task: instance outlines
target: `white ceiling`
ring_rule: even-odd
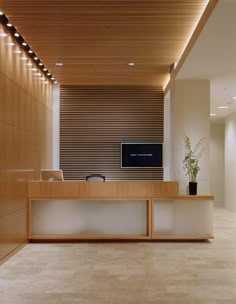
[[[236,110],[236,99],[232,99],[236,94],[236,0],[219,0],[213,12],[185,62],[176,79],[209,79],[211,82],[211,113],[215,113],[217,115],[211,118],[213,121],[224,121],[225,117]],[[218,106],[229,106],[229,109],[218,109]]]

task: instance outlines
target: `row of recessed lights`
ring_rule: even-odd
[[[40,69],[39,69],[35,67],[30,68],[32,69],[30,70],[38,72],[36,73],[34,74],[37,76],[41,76],[40,79],[40,80],[44,80],[44,83],[48,83],[48,81],[47,81],[45,76],[42,76],[42,70],[41,72]],[[26,61],[27,61],[31,58],[23,55],[20,59]],[[21,54],[22,52],[21,50],[17,49],[13,51],[15,52],[13,53],[17,54]],[[11,47],[15,46],[15,43],[12,42],[8,42],[7,45]],[[4,33],[0,33],[0,37],[7,37],[8,35]],[[26,66],[33,66],[33,63],[31,62],[27,62]],[[55,82],[53,83],[57,83],[58,82],[53,79],[55,78],[51,78],[49,79]],[[47,76],[51,75],[48,71]],[[40,72],[39,74],[39,70],[40,71]]]
[[[228,106],[218,106],[218,109],[227,109],[230,107]],[[216,114],[214,113],[210,113],[210,116],[216,116]],[[236,96],[232,98],[234,99],[235,100],[236,100]]]
[[[53,76],[48,70],[35,53],[30,47],[24,39],[18,32],[11,22],[10,21],[2,11],[0,9],[0,19],[3,24],[7,27],[9,32],[15,37],[16,37],[17,42],[24,48],[24,51],[28,53],[29,57],[33,58],[36,64],[41,68],[43,72],[49,79],[55,83],[57,83],[57,82]],[[2,32],[1,36],[7,36],[7,34],[3,33]],[[23,60],[25,60],[28,58],[26,57],[22,57]],[[15,51],[16,53],[20,53],[22,51]],[[63,65],[61,62],[60,65]]]

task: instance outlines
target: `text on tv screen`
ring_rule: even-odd
[[[146,167],[161,167],[163,166],[162,161],[162,144],[160,143],[121,143],[121,168],[128,167],[132,168],[137,167],[137,168],[141,167],[145,168]]]

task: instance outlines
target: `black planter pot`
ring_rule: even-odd
[[[189,182],[189,195],[197,195],[197,182]]]

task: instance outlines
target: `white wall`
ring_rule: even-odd
[[[171,110],[172,110],[170,102],[170,92],[168,92],[164,97],[164,135],[163,156],[163,160],[164,174],[163,178],[165,181],[172,180],[173,180],[173,165],[172,160],[173,162],[173,157],[172,153],[173,151],[172,147],[173,143],[172,144],[171,124]]]
[[[209,149],[210,127],[209,110],[210,112],[210,81],[206,80],[176,80],[174,85],[171,89],[171,106],[172,110],[171,125],[172,130],[171,133],[173,137],[172,141],[173,143],[173,163],[174,179],[179,181],[180,189],[180,193],[186,193],[186,187],[188,184],[188,177],[186,177],[183,169],[184,149],[184,136],[186,135],[190,137],[193,147],[203,136],[205,139],[203,155],[199,162],[200,171],[197,177],[198,187],[198,194],[209,194],[210,190],[209,175],[210,168],[209,163]]]
[[[225,207],[230,210],[235,211],[236,211],[236,113],[232,113],[232,114],[228,116],[225,122]]]
[[[54,85],[53,88],[53,133],[53,169],[59,169],[59,132],[60,124],[59,125],[60,116],[59,118],[60,112],[60,96],[59,85]]]
[[[217,207],[224,208],[225,204],[224,203],[224,189],[225,185],[224,184],[225,180],[224,163],[225,157],[224,146],[225,128],[224,124],[220,124],[212,123],[210,127],[210,184],[211,194],[213,194],[215,198],[214,202],[214,206]]]

